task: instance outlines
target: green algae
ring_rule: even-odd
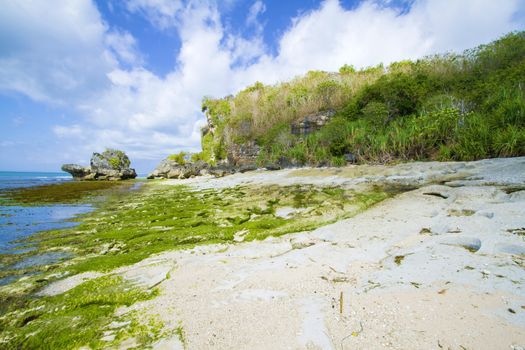
[[[252,187],[248,186],[216,190],[195,191],[190,188],[181,186],[160,186],[150,185],[146,190],[135,193],[131,196],[112,201],[98,211],[85,216],[81,225],[71,229],[47,232],[36,237],[42,250],[58,247],[69,247],[79,255],[67,269],[73,272],[80,272],[92,270],[106,271],[121,266],[137,262],[153,254],[172,249],[187,248],[196,244],[232,242],[235,232],[247,230],[246,240],[261,239],[271,235],[275,236],[315,228],[339,218],[346,217],[387,197],[379,188],[366,193],[330,188],[321,189],[311,186],[270,186]],[[310,209],[296,214],[291,218],[282,218],[275,215],[276,207],[289,207]]]
[[[98,202],[98,209],[79,218],[80,226],[44,232],[27,239],[37,249],[22,254],[2,256],[0,261],[8,269],[19,261],[38,254],[60,251],[68,252],[73,258],[62,262],[19,270],[25,277],[0,289],[0,347],[13,348],[33,348],[46,343],[46,338],[53,337],[52,349],[75,348],[85,345],[95,348],[115,345],[128,338],[139,344],[151,344],[161,333],[162,326],[152,317],[127,314],[128,326],[116,331],[107,331],[108,323],[122,318],[114,315],[117,308],[155,297],[155,293],[141,290],[116,277],[102,277],[82,284],[64,294],[53,297],[35,297],[35,292],[57,279],[87,271],[108,271],[140,261],[154,254],[169,250],[189,248],[199,244],[234,243],[235,233],[244,232],[243,240],[252,240],[309,230],[352,216],[381,201],[392,196],[400,190],[375,186],[364,192],[334,187],[296,186],[245,186],[222,189],[195,190],[185,186],[169,186],[154,180],[136,191],[118,191],[105,192],[105,202]],[[293,213],[285,218],[275,215],[278,208],[297,208]]]
[[[158,290],[143,290],[132,286],[121,277],[112,275],[91,280],[80,285],[63,294],[55,296],[36,298],[28,296],[24,298],[19,298],[16,303],[3,304],[2,316],[0,316],[0,347],[7,349],[32,349],[37,348],[60,349],[71,349],[87,346],[94,348],[102,348],[112,342],[119,342],[134,335],[144,345],[157,339],[161,325],[141,322],[137,316],[132,313],[125,314],[116,319],[114,315],[118,307],[129,306],[139,301],[151,299],[158,295]],[[120,322],[127,325],[116,330],[109,331],[112,322]],[[114,333],[114,339],[102,339],[109,333]]]
[[[215,190],[210,189],[198,191],[182,186],[165,186],[155,183],[145,185],[143,189],[131,193],[123,192],[114,194],[97,210],[81,217],[82,223],[72,228],[44,232],[26,240],[39,248],[27,253],[0,257],[3,264],[12,266],[17,260],[24,259],[43,252],[55,251],[59,248],[77,257],[60,266],[52,267],[72,273],[88,271],[107,271],[121,266],[133,264],[153,254],[168,250],[188,248],[198,244],[221,243],[232,243],[236,232],[246,231],[245,240],[263,239],[267,237],[314,229],[342,218],[347,218],[393,194],[382,187],[375,187],[365,192],[332,187],[320,188],[308,185],[300,186],[247,186]],[[275,211],[281,207],[301,208],[288,218],[276,216]]]
[[[458,217],[463,216],[471,216],[475,214],[475,212],[474,210],[466,209],[459,209],[461,210],[455,209],[451,209],[449,210],[448,211],[448,216]]]
[[[10,189],[0,191],[0,203],[3,205],[15,204],[13,205],[30,205],[53,204],[64,204],[77,203],[83,200],[104,194],[108,190],[126,190],[136,182],[132,181],[124,181],[120,182],[112,181],[72,181],[59,184],[54,184],[30,187],[26,187]]]
[[[182,324],[180,323],[178,327],[176,328],[175,333],[178,337],[185,350],[187,347],[187,345],[186,334]]]

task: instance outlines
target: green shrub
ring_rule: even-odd
[[[338,156],[335,156],[331,158],[330,164],[331,166],[340,167],[346,165],[346,161],[344,157],[342,156],[336,157]]]
[[[346,64],[339,68],[339,73],[343,75],[346,74],[354,74],[356,73],[355,66]]]
[[[205,156],[204,156],[203,152],[199,152],[197,153],[193,153],[190,158],[191,162],[204,161],[206,162]]]
[[[458,127],[455,143],[452,147],[453,158],[456,160],[467,160],[467,161],[485,158],[496,155],[492,151],[492,146],[494,130],[492,130],[487,120],[483,115],[472,113],[460,121],[462,122]]]
[[[111,158],[109,158],[108,161],[113,169],[119,169],[120,165],[120,161],[119,158],[115,157]]]
[[[186,162],[185,158],[187,155],[187,153],[182,151],[178,153],[170,155],[168,157],[169,160],[172,160],[176,162],[180,165],[184,165]]]
[[[362,117],[368,120],[373,124],[378,127],[382,127],[386,125],[389,119],[389,111],[385,103],[376,101],[370,101],[366,106],[362,108],[361,113],[362,113]]]
[[[319,141],[321,145],[326,146],[329,150],[330,154],[334,156],[340,156],[347,152],[349,144],[348,142],[350,134],[348,126],[348,122],[344,119],[340,117],[334,117],[319,133]]]
[[[517,126],[512,125],[508,125],[505,129],[501,129],[494,137],[494,145],[495,151],[498,156],[507,157],[525,155],[525,128],[521,128]]]

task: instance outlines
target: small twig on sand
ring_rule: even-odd
[[[341,344],[341,349],[344,350],[344,341],[351,337],[355,337],[359,335],[363,330],[363,326],[361,321],[358,323],[360,324],[360,328],[359,331],[355,331],[348,335],[343,338],[342,337]]]
[[[343,293],[341,290],[340,295],[340,300],[339,298],[340,306],[340,314],[343,314]]]

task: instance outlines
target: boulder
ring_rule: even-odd
[[[93,153],[90,163],[92,170],[98,172],[106,172],[109,170],[118,170],[129,169],[130,164],[130,160],[124,152],[118,150],[108,149],[101,154],[99,153]]]
[[[273,171],[282,169],[281,168],[281,166],[277,163],[268,163],[263,167],[267,170]]]
[[[71,174],[74,179],[83,180],[117,180],[132,179],[137,176],[136,171],[130,167],[130,161],[127,155],[122,151],[111,149],[107,149],[101,153],[93,153],[90,162],[90,167],[86,167],[74,164],[65,164],[62,166],[62,170]]]
[[[196,176],[199,176],[202,170],[206,169],[210,166],[207,163],[201,160],[198,160],[198,161],[185,164],[185,166],[183,169],[181,176],[183,178],[188,178]]]
[[[234,174],[236,172],[236,168],[232,166],[226,164],[222,164],[214,167],[212,167],[208,170],[209,174],[210,174],[216,177],[222,177],[228,175]]]
[[[167,159],[162,160],[153,172],[148,175],[148,179],[162,178],[167,179],[183,179],[201,175],[207,172],[209,165],[205,162],[201,160],[194,162],[184,162],[184,164],[181,164],[175,160],[169,157],[165,158]]]
[[[257,166],[254,164],[245,164],[239,167],[239,172],[242,173],[248,172],[251,171],[257,170]]]
[[[349,152],[344,154],[345,161],[348,163],[356,163],[357,161],[357,160],[356,156],[352,153]]]

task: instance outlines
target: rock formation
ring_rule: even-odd
[[[153,172],[149,174],[147,178],[150,179],[160,178],[181,179],[189,178],[195,176],[208,174],[209,165],[205,162],[200,160],[195,162],[185,162],[181,163],[178,161],[169,157],[165,158],[167,159],[162,160]]]
[[[212,175],[220,177],[238,172],[246,172],[258,169],[257,160],[262,149],[255,140],[249,140],[242,143],[237,143],[232,141],[226,142],[219,140],[221,136],[216,135],[217,129],[216,123],[220,123],[224,119],[223,115],[212,116],[208,108],[203,108],[208,123],[202,128],[203,152],[207,152],[206,160],[213,164],[217,162],[217,166],[211,166],[207,163],[202,161],[192,162],[172,156],[163,159],[153,172],[148,175],[148,179],[162,178],[183,179],[201,175]],[[303,137],[320,129],[336,114],[332,109],[308,115],[290,125],[290,133],[297,136]],[[305,166],[304,162],[282,157],[274,162],[265,164],[263,167],[269,170]],[[247,122],[236,126],[241,130],[240,134],[249,139],[251,127]],[[351,152],[344,155],[347,163],[355,163],[356,158]],[[318,164],[323,166],[328,164]]]
[[[237,144],[233,143],[228,149],[227,153],[228,164],[237,167],[250,167],[255,166],[257,158],[260,152],[260,148],[255,141],[250,141],[244,144]]]
[[[71,174],[75,180],[122,180],[135,178],[137,175],[134,169],[130,168],[130,161],[127,155],[122,151],[111,149],[107,149],[102,153],[93,153],[90,162],[90,167],[87,167],[74,164],[65,164],[62,166],[62,170]]]
[[[296,122],[292,123],[291,128],[291,133],[295,135],[301,136],[305,136],[318,130],[322,128],[335,114],[335,110],[329,110],[311,114],[306,116],[302,119]]]

